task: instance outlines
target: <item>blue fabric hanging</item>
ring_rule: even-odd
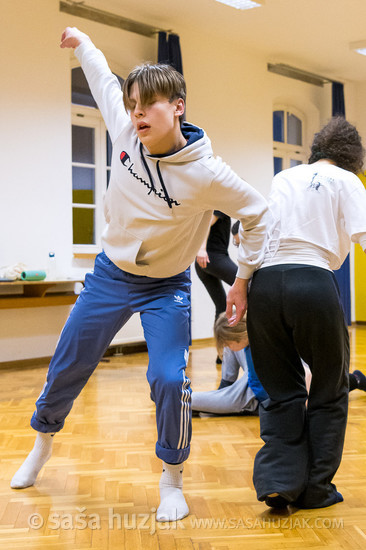
[[[171,65],[179,72],[183,75],[183,71],[182,60],[179,35],[174,34],[169,34],[168,41],[168,45],[169,57]]]
[[[158,63],[160,63],[169,64],[169,55],[167,37],[167,33],[162,31],[158,33]]]
[[[350,280],[350,260],[348,255],[341,268],[335,271],[334,272],[336,278],[340,289],[341,300],[347,324],[351,326],[351,303]],[[342,83],[336,82],[332,82],[332,116],[341,116],[345,117],[344,87]]]
[[[170,34],[167,38],[167,33],[162,31],[158,35],[158,62],[167,64],[172,66],[179,72],[183,75],[183,71],[182,60],[179,35],[174,34]]]
[[[337,115],[345,117],[345,112],[344,89],[344,84],[337,82],[332,82],[332,116],[337,116]]]

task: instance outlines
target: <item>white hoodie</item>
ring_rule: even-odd
[[[111,72],[103,54],[87,39],[75,49],[75,54],[79,60],[109,132],[113,146],[110,183],[105,200],[105,214],[107,225],[102,237],[103,248],[111,261],[121,269],[134,274],[160,278],[172,276],[183,271],[193,262],[199,248],[209,230],[212,211],[217,209],[241,221],[244,231],[241,231],[238,277],[249,278],[262,262],[266,235],[267,204],[264,198],[247,183],[236,175],[221,159],[213,157],[210,141],[203,130],[187,123],[182,124],[182,133],[188,141],[186,146],[173,154],[158,156],[151,155],[139,140],[129,117],[124,108],[121,89],[118,80]]]

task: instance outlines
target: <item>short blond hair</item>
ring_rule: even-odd
[[[222,351],[226,344],[231,341],[240,342],[245,338],[247,338],[247,329],[246,316],[244,316],[242,320],[240,320],[236,326],[230,326],[227,318],[225,313],[221,313],[215,323],[214,328],[214,334],[216,342],[217,349],[220,355]]]
[[[128,76],[124,82],[123,87],[123,100],[126,111],[132,110],[132,106],[130,102],[130,98],[131,88],[135,82],[138,86],[140,98],[142,105],[147,105],[157,94],[167,98],[171,102],[180,98],[186,101],[186,85],[183,75],[171,66],[166,64],[155,64],[145,63],[145,64],[135,67]]]

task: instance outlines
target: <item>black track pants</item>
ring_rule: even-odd
[[[339,292],[333,272],[317,267],[288,264],[259,269],[254,275],[248,297],[248,333],[255,369],[262,384],[270,397],[260,405],[261,437],[265,443],[256,456],[254,467],[254,483],[259,501],[264,499],[266,495],[277,492],[291,501],[296,501],[300,507],[313,508],[328,506],[337,501],[337,491],[331,481],[339,466],[342,454],[347,417],[348,403],[349,338],[339,297]],[[312,378],[309,399],[306,391],[304,371],[300,358],[308,364],[312,372]]]

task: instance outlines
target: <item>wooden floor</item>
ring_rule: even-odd
[[[34,487],[19,491],[10,490],[9,481],[32,447],[35,434],[29,427],[29,419],[46,374],[46,367],[1,371],[0,414],[1,475],[0,480],[0,549],[95,549],[213,550],[322,549],[366,549],[366,393],[355,390],[350,396],[349,419],[343,461],[335,480],[345,499],[343,503],[321,510],[301,510],[275,515],[262,503],[257,502],[252,483],[253,459],[260,446],[258,417],[193,418],[193,437],[191,454],[185,470],[184,489],[191,515],[176,524],[156,524],[154,513],[157,505],[160,464],[154,453],[156,435],[154,406],[150,399],[145,374],[147,359],[146,353],[112,358],[109,363],[101,363],[76,402],[63,431],[55,437],[53,456],[42,472]],[[191,352],[189,370],[193,389],[200,390],[216,388],[220,374],[214,363],[216,353],[213,347],[195,345]],[[352,369],[366,370],[366,326],[351,329]]]

